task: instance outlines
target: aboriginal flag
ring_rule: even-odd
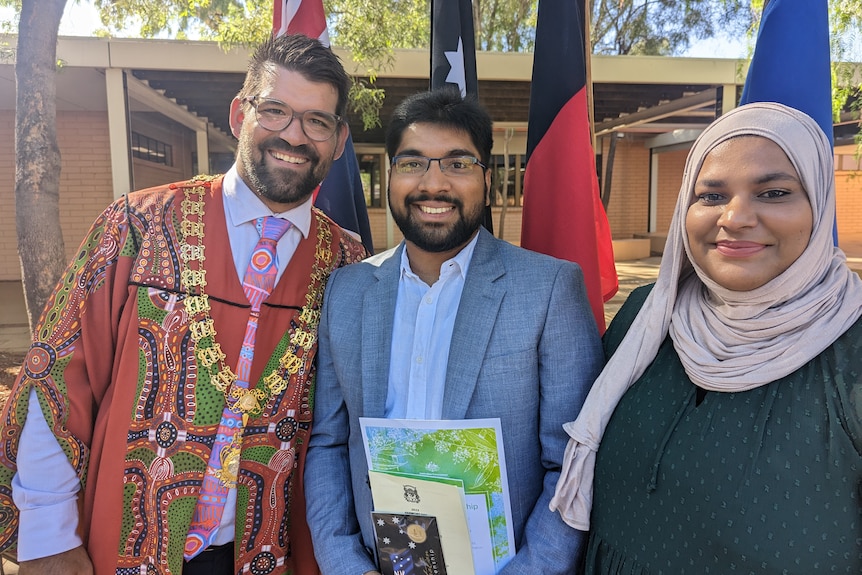
[[[539,0],[530,103],[521,244],[525,248],[578,263],[583,271],[589,300],[600,332],[605,328],[603,304],[615,294],[618,288],[610,230],[599,192],[588,114],[583,9],[583,0]]]

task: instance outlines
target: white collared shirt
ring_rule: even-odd
[[[20,437],[18,459],[18,473],[12,478],[13,499],[19,510],[18,560],[22,561],[44,557],[70,550],[81,545],[82,541],[76,532],[78,517],[77,494],[81,487],[77,475],[53,435],[41,411],[35,391],[30,391],[28,416]],[[311,223],[312,196],[302,204],[286,212],[275,214],[253,193],[239,176],[234,165],[225,175],[223,182],[223,199],[226,218],[227,230],[238,278],[241,283],[253,250],[260,237],[255,225],[256,218],[271,215],[287,219],[293,224],[277,243],[278,281],[302,238],[308,237]],[[213,542],[216,546],[234,540],[236,490],[230,488],[219,528]]]
[[[274,216],[289,220],[292,225],[278,242],[276,248],[277,272],[276,281],[278,281],[301,240],[308,237],[311,221],[312,196],[298,206],[284,212],[273,213],[245,183],[239,176],[235,165],[224,175],[223,188],[223,199],[227,226],[234,262],[240,283],[244,277],[252,252],[260,237],[254,223],[259,217]]]
[[[406,247],[402,252],[400,273],[392,334],[391,354],[385,411],[385,418],[414,419],[441,419],[449,351],[455,322],[466,277],[478,237],[478,233],[456,256],[441,264],[439,279],[430,287],[414,273],[410,267]]]

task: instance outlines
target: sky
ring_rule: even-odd
[[[93,5],[85,0],[68,0],[60,25],[59,34],[65,36],[92,36],[95,30],[101,27],[97,11]],[[735,39],[719,36],[720,37],[695,42],[684,55],[688,57],[719,58],[748,58],[748,50],[745,37]],[[12,9],[0,8],[0,18],[9,19]]]

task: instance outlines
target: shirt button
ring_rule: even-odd
[[[427,296],[425,299],[425,303],[427,304],[431,304],[433,303],[433,299],[431,296]]]
[[[418,356],[416,359],[416,361],[418,364],[422,364],[423,362],[423,358],[422,356]]]

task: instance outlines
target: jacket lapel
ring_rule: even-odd
[[[403,242],[373,273],[375,281],[364,293],[362,305],[362,319],[361,340],[356,344],[361,346],[363,394],[363,415],[369,417],[384,417],[388,381],[395,307],[397,297],[401,255],[404,248]]]
[[[506,289],[499,280],[505,273],[505,268],[498,255],[497,240],[481,227],[471,263],[469,267],[456,318],[450,347],[442,412],[444,419],[463,419],[469,406],[484,359],[492,330]]]

